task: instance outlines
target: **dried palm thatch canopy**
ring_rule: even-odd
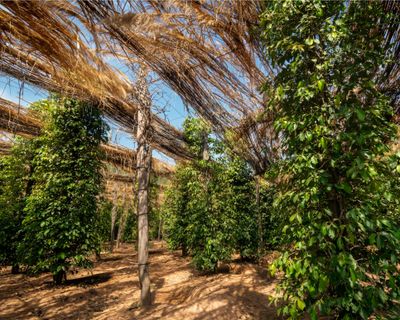
[[[12,147],[12,143],[8,141],[2,140],[0,140],[0,155],[9,155]]]
[[[14,103],[10,101],[0,98],[0,128],[3,130],[20,135],[25,136],[37,136],[40,132],[41,122],[36,118],[32,115],[27,112]]]
[[[106,115],[114,119],[125,127],[127,131],[134,134],[136,105],[131,98],[134,94],[134,88],[124,75],[109,66],[99,58],[100,54],[86,44],[89,33],[84,31],[84,22],[79,15],[78,8],[66,1],[6,1],[1,3],[0,10],[0,71],[5,74],[53,92],[57,92],[84,100],[89,100],[99,105]],[[152,133],[153,139],[151,143],[155,148],[174,158],[192,158],[187,148],[181,133],[159,117],[152,115]]]
[[[41,122],[32,110],[27,110],[10,101],[0,98],[0,129],[4,131],[23,136],[30,137],[39,135],[42,126]],[[136,152],[127,148],[110,144],[104,145],[100,146],[105,153],[106,161],[111,163],[125,170],[130,171],[135,170],[136,162]],[[174,172],[174,167],[154,158],[152,160],[152,170],[158,175],[168,175]]]
[[[129,68],[136,63],[146,64],[166,84],[200,115],[210,123],[215,131],[238,153],[250,162],[257,173],[262,173],[277,156],[279,142],[272,128],[273,115],[263,116],[263,106],[267,97],[262,97],[258,92],[259,85],[266,81],[273,83],[277,70],[273,70],[264,56],[262,46],[253,35],[263,8],[263,0],[198,1],[164,0],[110,0],[43,1],[33,0],[29,1],[5,1],[0,8],[0,49],[2,53],[0,68],[2,72],[52,91],[61,92],[99,103],[107,115],[116,120],[130,131],[135,125],[135,114],[136,110],[134,85],[122,74],[105,63],[110,56],[124,60]],[[400,46],[399,3],[394,0],[381,1],[385,9],[395,14],[392,23],[378,26],[385,39],[383,44],[393,62],[384,66],[377,74],[381,91],[391,97],[395,112],[400,113]],[[181,133],[153,114],[152,119],[152,145],[174,158],[191,158]]]
[[[251,28],[256,25],[261,8],[261,1],[137,1],[115,2],[96,0],[94,1],[78,1],[87,19],[94,25],[99,25],[108,32],[101,34],[104,44],[112,46],[112,50],[119,55],[125,55],[126,59],[139,59],[159,75],[162,80],[180,95],[185,102],[191,106],[210,123],[218,134],[252,164],[256,171],[263,171],[273,158],[274,137],[269,120],[262,124],[256,121],[264,102],[258,91],[258,86],[273,75],[267,61],[263,59],[261,47],[252,36]]]
[[[135,168],[136,164],[136,152],[130,149],[119,146],[109,144],[107,145],[102,145],[102,149],[105,151],[106,159],[109,162],[116,165],[121,168],[127,171],[132,171],[132,168]],[[175,171],[174,167],[163,162],[155,158],[152,158],[152,169],[158,176],[169,175]]]
[[[273,115],[260,117],[263,110],[264,101],[257,93],[260,85],[266,81],[273,83],[276,72],[270,66],[268,60],[264,58],[263,47],[253,35],[263,8],[263,0],[199,1],[161,0],[109,1],[103,0],[83,1],[77,0],[88,21],[106,30],[104,44],[114,43],[114,49],[118,54],[125,55],[128,60],[132,57],[138,57],[154,71],[189,104],[202,116],[212,124],[215,131],[251,163],[257,172],[263,172],[276,155],[276,150],[279,143],[272,129]],[[400,103],[400,26],[399,22],[400,10],[399,2],[390,0],[381,2],[386,10],[394,13],[392,23],[379,26],[385,40],[382,44],[393,61],[378,72],[379,86],[382,92],[391,97],[394,109],[398,114]]]

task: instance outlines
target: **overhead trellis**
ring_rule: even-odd
[[[261,11],[261,1],[140,1],[114,2],[98,0],[94,1],[78,1],[87,19],[94,25],[100,25],[105,31],[102,43],[110,47],[119,55],[125,55],[126,59],[139,59],[157,73],[162,80],[181,96],[183,100],[197,111],[230,146],[250,162],[256,171],[263,172],[274,157],[274,149],[276,138],[271,129],[271,117],[261,117],[264,102],[258,91],[259,85],[268,79],[273,79],[273,74],[267,60],[263,59],[262,49],[252,35],[252,30],[257,24],[258,16]]]
[[[30,114],[24,111],[24,110],[14,103],[5,99],[0,98],[0,129],[4,130],[8,132],[15,133],[24,136],[37,136],[40,132],[41,122],[36,118]]]
[[[7,1],[1,2],[0,11],[0,72],[50,91],[59,93],[85,100],[90,100],[98,104],[105,114],[118,122],[129,132],[134,135],[134,129],[136,125],[135,114],[137,108],[132,97],[134,93],[134,87],[123,74],[105,63],[98,52],[88,46],[86,37],[90,34],[84,31],[84,22],[80,16],[79,8],[66,1]],[[165,121],[154,115],[151,126],[153,139],[151,143],[157,149],[171,157],[180,159],[192,157],[180,132]]]
[[[34,1],[4,1],[0,7],[1,31],[0,49],[2,53],[0,68],[2,72],[46,89],[92,100],[100,104],[106,114],[120,123],[128,130],[134,131],[136,108],[134,84],[129,81],[127,76],[103,62],[110,57],[122,59],[130,66],[138,63],[147,65],[166,84],[181,96],[183,101],[195,109],[231,147],[251,164],[257,173],[262,173],[279,154],[279,140],[272,127],[273,114],[266,114],[263,107],[268,97],[262,97],[257,89],[265,81],[273,83],[275,74],[280,71],[272,68],[263,53],[263,48],[254,35],[259,15],[263,10],[263,0],[197,1],[163,0],[135,0],[117,1],[99,0],[70,2],[66,1]],[[376,26],[385,38],[383,44],[392,60],[377,72],[381,91],[391,98],[394,110],[399,114],[400,62],[399,2],[392,0],[381,2],[385,9],[393,13],[392,23]],[[175,158],[192,158],[181,133],[166,122],[152,114],[152,146]]]
[[[9,155],[11,151],[12,145],[12,143],[8,141],[2,140],[0,138],[0,155]]]
[[[273,83],[275,74],[280,71],[271,67],[268,59],[264,58],[263,47],[254,36],[264,1],[259,0],[203,1],[156,0],[116,1],[97,0],[91,1],[78,1],[87,19],[107,30],[104,43],[116,43],[115,49],[118,54],[125,54],[127,60],[131,57],[139,58],[154,71],[191,106],[212,125],[215,131],[252,164],[256,171],[263,172],[279,151],[279,142],[272,129],[273,115],[265,115],[263,109],[266,97],[262,98],[258,93],[259,86],[266,81]],[[381,1],[385,9],[394,13],[392,23],[378,26],[385,37],[383,44],[393,61],[377,72],[382,92],[391,97],[395,111],[399,113],[399,64],[400,58],[399,37],[399,3],[395,1]]]
[[[39,135],[42,126],[41,122],[32,110],[28,111],[14,103],[5,99],[0,98],[0,130],[19,135],[30,137]],[[130,149],[115,145],[109,144],[102,144],[101,147],[105,154],[105,160],[110,163],[119,167],[127,171],[135,171],[136,161],[136,152]],[[174,167],[163,162],[155,158],[152,158],[152,167],[154,172],[159,176],[170,174],[174,172]]]

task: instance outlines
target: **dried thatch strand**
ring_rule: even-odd
[[[80,19],[81,25],[72,22],[71,17],[79,17],[78,7],[64,1],[48,2],[34,1],[6,1],[0,9],[0,51],[2,55],[0,62],[0,71],[8,75],[50,91],[57,92],[84,100],[89,100],[99,105],[107,116],[116,120],[132,133],[135,123],[135,114],[137,107],[129,98],[133,93],[131,84],[126,77],[103,62],[102,57],[85,43],[85,31],[83,27],[87,21]],[[175,158],[192,158],[181,133],[159,117],[154,116],[152,127],[155,139],[152,143],[155,148]]]
[[[133,182],[128,180],[129,176],[108,174],[106,173],[104,174],[105,182],[105,187],[102,195],[116,206],[121,205],[122,196],[126,202],[133,203],[135,195],[128,191],[131,191]]]
[[[10,101],[0,98],[0,129],[14,134],[29,137],[38,136],[43,125],[41,122],[31,109],[28,111],[14,103]],[[135,170],[136,162],[136,152],[127,148],[110,144],[100,146],[104,152],[106,157],[106,161],[123,169],[130,171]],[[153,169],[156,174],[161,176],[170,174],[174,172],[174,167],[154,158],[153,157],[152,162]]]
[[[27,136],[35,136],[39,134],[41,126],[41,122],[31,113],[27,112],[22,108],[15,104],[10,101],[0,98],[0,128],[8,132],[20,135]]]
[[[263,171],[274,156],[261,147],[266,139],[270,145],[276,136],[260,136],[263,130],[254,130],[258,125],[244,127],[240,125],[240,119],[263,108],[263,101],[257,90],[259,85],[268,78],[273,78],[267,62],[258,58],[262,56],[262,51],[251,36],[251,28],[256,24],[260,10],[260,1],[232,1],[228,2],[166,1],[134,1],[120,6],[116,3],[100,0],[90,2],[80,1],[79,3],[86,13],[87,19],[103,26],[108,32],[109,39],[103,41],[118,41],[118,45],[126,52],[128,61],[131,56],[140,59],[154,71],[175,91],[204,118],[211,124],[216,133],[226,139],[226,132],[232,133],[246,145],[241,151],[241,155],[249,161],[257,171]],[[260,62],[265,65],[259,67]],[[229,144],[231,140],[225,139]]]
[[[189,105],[195,109],[231,147],[251,164],[257,173],[263,172],[274,159],[279,156],[280,143],[272,127],[273,115],[261,114],[267,97],[261,97],[258,91],[259,85],[266,81],[273,83],[276,71],[271,68],[260,44],[252,31],[257,26],[259,14],[263,11],[263,0],[198,1],[164,0],[138,0],[116,1],[100,0],[68,2],[63,0],[45,2],[34,0],[6,2],[6,10],[0,10],[0,30],[1,34],[0,49],[4,56],[0,63],[0,70],[19,79],[27,81],[52,91],[62,92],[99,103],[106,114],[120,123],[130,132],[134,131],[137,106],[130,97],[136,95],[127,79],[104,62],[110,53],[113,57],[124,58],[128,65],[139,63],[147,65]],[[399,3],[394,0],[385,0],[381,2],[385,10],[394,13],[392,22],[377,27],[385,39],[383,45],[394,61],[384,66],[377,74],[380,90],[391,98],[394,110],[400,115],[400,42]],[[153,115],[151,124],[154,147],[177,159],[189,159],[194,156],[188,151],[182,134],[160,118]]]
[[[130,175],[112,174],[107,174],[106,177],[107,180],[115,181],[124,182],[132,184],[134,182],[135,176]]]
[[[105,151],[106,157],[106,161],[111,163],[127,171],[130,171],[135,168],[136,164],[136,151],[126,148],[119,146],[110,144],[106,145],[102,145],[102,149]],[[155,173],[159,176],[169,175],[175,172],[175,168],[155,158],[152,158],[152,168]]]
[[[0,140],[0,155],[9,155],[11,153],[12,143],[8,141],[2,140]]]

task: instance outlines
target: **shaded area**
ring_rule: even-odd
[[[124,245],[111,254],[104,254],[91,271],[84,270],[68,277],[68,281],[60,287],[50,284],[51,274],[44,274],[37,277],[29,277],[25,275],[12,275],[9,270],[2,270],[0,274],[0,319],[149,319],[268,319],[277,319],[275,306],[269,304],[269,298],[274,294],[275,280],[270,278],[263,267],[248,263],[236,262],[229,264],[230,273],[203,276],[194,271],[190,264],[190,259],[181,257],[177,252],[168,252],[162,242],[155,242],[150,250],[150,272],[154,304],[149,309],[132,309],[131,307],[139,298],[139,287],[137,279],[137,258],[132,245]]]

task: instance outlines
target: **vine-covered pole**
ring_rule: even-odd
[[[149,236],[148,225],[148,209],[149,179],[151,167],[151,148],[149,142],[150,136],[150,119],[151,99],[146,78],[146,72],[142,67],[138,74],[138,80],[136,83],[138,105],[137,120],[137,171],[137,203],[138,225],[138,263],[139,281],[141,290],[140,301],[140,306],[147,306],[151,304],[151,296],[148,257],[148,240]]]

